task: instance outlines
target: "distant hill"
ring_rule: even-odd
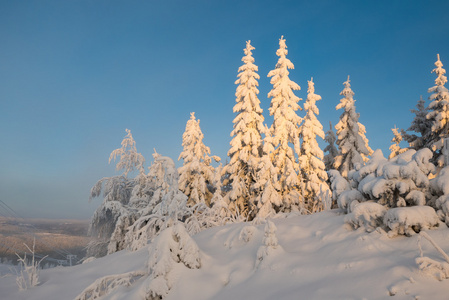
[[[90,238],[86,236],[89,224],[89,220],[51,219],[19,219],[0,217],[0,258],[4,261],[10,261],[15,262],[17,257],[14,253],[18,252],[20,254],[28,251],[25,244],[32,248],[34,238],[36,238],[36,253],[43,256],[47,255],[57,260],[62,260],[66,259],[66,252],[76,255],[80,260],[85,254],[85,248]],[[58,262],[49,259],[47,263],[55,264]]]

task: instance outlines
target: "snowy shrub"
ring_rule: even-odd
[[[148,241],[154,237],[162,230],[171,226],[177,222],[184,220],[189,214],[189,210],[187,206],[187,196],[180,191],[178,187],[178,173],[172,159],[161,155],[155,151],[153,155],[154,161],[149,170],[146,181],[148,186],[153,189],[152,196],[145,208],[139,210],[135,221],[125,230],[125,234],[118,237],[124,239],[123,248],[128,248],[132,250],[136,250],[146,245]]]
[[[261,223],[265,221],[265,219],[271,217],[276,214],[275,207],[282,207],[282,199],[278,192],[280,188],[278,180],[278,169],[274,166],[270,156],[274,148],[272,136],[269,134],[269,130],[266,129],[267,134],[264,140],[263,151],[263,155],[259,162],[256,177],[257,179],[253,186],[254,189],[258,191],[257,206],[257,210],[256,215],[253,221],[257,223]]]
[[[228,223],[232,223],[236,222],[236,219],[221,196],[219,198],[214,196],[212,204],[212,207],[208,207],[205,203],[200,203],[190,208],[189,207],[190,214],[185,221],[185,225],[189,234],[193,235],[203,230],[211,227],[220,226],[224,225]]]
[[[446,222],[449,227],[449,166],[444,168],[440,172],[438,176],[431,180],[430,184],[433,191],[437,198],[435,202],[435,206],[438,214],[441,220]]]
[[[139,271],[128,272],[128,273],[105,276],[96,280],[74,299],[77,300],[89,300],[98,299],[110,293],[114,290],[122,286],[127,287],[131,286],[137,280],[146,275],[146,271],[139,270]]]
[[[145,276],[146,289],[144,299],[163,299],[176,282],[176,269],[182,267],[192,269],[200,268],[201,264],[199,248],[193,239],[190,237],[182,223],[179,222],[161,232],[159,236],[153,240],[149,247],[149,255],[148,264],[145,269],[121,274],[109,275],[98,279],[77,296],[74,300],[85,300],[98,299],[109,294],[114,290],[120,287],[128,287],[134,284],[138,280]]]
[[[254,226],[250,226],[252,225],[248,226],[244,226],[240,232],[239,236],[239,240],[241,240],[245,242],[246,243],[250,241],[257,230],[258,229]]]
[[[25,244],[24,244],[32,256],[30,263],[27,259],[25,252],[24,257],[21,257],[16,253],[20,267],[20,273],[18,273],[16,278],[16,282],[20,290],[26,290],[29,288],[36,286],[40,283],[39,280],[39,272],[40,264],[47,256],[43,257],[38,261],[36,261],[35,256],[35,238],[33,241],[33,248],[31,249]]]
[[[432,276],[441,281],[441,280],[449,278],[449,257],[436,243],[426,232],[421,232],[418,240],[418,244],[420,252],[420,257],[416,258],[416,262],[420,270],[425,274]],[[424,256],[421,246],[421,236],[428,240],[443,257],[445,261],[441,262],[432,259]]]
[[[364,227],[366,231],[370,232],[383,225],[383,218],[387,211],[385,207],[377,203],[373,202],[363,202],[358,204],[353,208],[352,212],[348,214],[345,218],[345,222],[351,225],[355,229],[360,227]]]
[[[449,226],[449,195],[442,195],[444,196],[440,196],[436,201],[436,206],[438,210],[437,213],[441,220],[444,222]]]
[[[328,173],[330,182],[331,182],[332,197],[333,201],[337,202],[338,198],[341,194],[343,192],[351,189],[351,187],[349,183],[346,179],[342,177],[339,171],[335,170],[329,170]]]
[[[379,149],[375,151],[371,160],[364,166],[352,174],[352,178],[357,190],[361,192],[365,198],[377,201],[381,204],[390,207],[398,207],[414,205],[424,205],[427,203],[426,194],[428,193],[429,185],[428,175],[435,171],[435,166],[429,162],[432,156],[431,150],[424,148],[417,152],[414,150],[409,150],[389,160],[385,159]]]
[[[382,150],[378,149],[373,152],[370,160],[363,166],[357,171],[352,174],[351,178],[354,182],[356,186],[359,186],[359,189],[362,193],[367,193],[360,189],[361,184],[363,187],[363,183],[368,181],[368,178],[378,177],[383,175],[383,169],[384,165],[388,163],[388,161],[383,155]]]
[[[96,238],[89,244],[87,256],[101,256],[127,248],[136,250],[146,245],[150,239],[157,235],[159,231],[171,226],[177,221],[183,221],[192,213],[187,206],[187,197],[178,188],[178,173],[172,159],[162,156],[155,151],[153,155],[154,161],[150,167],[148,174],[140,173],[136,178],[132,180],[122,176],[100,181],[94,186],[92,196],[98,196],[101,192],[102,181],[106,181],[103,189],[104,199],[102,204],[95,212],[91,222],[90,234]]]
[[[398,155],[408,150],[406,149],[408,148],[401,148],[399,145],[403,139],[402,135],[399,129],[395,127],[392,130],[394,137],[391,141],[393,143],[390,147],[390,152],[389,159],[393,158]]]
[[[87,252],[87,256],[104,256],[108,250],[108,242],[115,231],[117,223],[121,217],[129,215],[130,211],[129,203],[134,191],[135,186],[139,184],[144,172],[144,166],[145,160],[141,154],[137,152],[135,144],[130,130],[126,129],[127,134],[121,143],[122,147],[117,149],[112,152],[109,158],[109,162],[114,161],[119,157],[120,158],[116,166],[117,171],[123,170],[122,175],[118,176],[104,178],[100,180],[91,188],[90,199],[98,197],[103,193],[103,202],[93,215],[89,229],[89,235],[95,239],[88,245]],[[140,175],[134,179],[130,179],[126,176],[135,170],[139,171]]]
[[[388,232],[389,237],[393,237],[397,235],[405,235],[409,236],[414,234],[423,230],[431,229],[439,226],[439,219],[435,211],[432,207],[426,206],[415,206],[413,207],[407,207],[393,208],[387,211],[387,213],[385,214],[383,222],[390,230],[389,234]]]
[[[352,212],[353,206],[361,202],[366,200],[361,193],[357,190],[346,190],[348,191],[343,191],[338,198],[337,203],[339,208],[344,210],[348,212]]]
[[[92,256],[99,257],[107,254],[109,241],[115,230],[118,222],[121,217],[129,215],[130,211],[128,204],[134,182],[122,176],[116,176],[118,177],[104,178],[97,183],[92,189],[91,195],[92,197],[99,196],[101,193],[103,183],[104,181],[103,196],[103,202],[94,213],[89,228],[89,235],[93,237],[87,248],[87,256]]]
[[[278,242],[278,240],[276,236],[276,231],[277,229],[273,222],[269,220],[267,220],[264,230],[264,234],[263,245],[259,247],[257,253],[256,268],[262,263],[264,259],[272,253],[279,247]]]
[[[149,249],[148,272],[149,276],[147,282],[146,299],[163,299],[168,293],[170,289],[174,286],[176,278],[175,268],[184,266],[190,269],[197,269],[201,267],[200,251],[194,240],[190,237],[182,223],[177,223],[176,225],[165,230],[154,240]]]

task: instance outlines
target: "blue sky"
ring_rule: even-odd
[[[433,85],[435,77],[431,72],[438,52],[445,67],[449,67],[449,1],[170,1],[108,1],[104,0],[44,1],[12,1],[0,0],[0,198],[23,217],[89,218],[101,200],[88,203],[89,188],[100,178],[116,174],[113,165],[107,165],[110,151],[118,148],[127,128],[131,129],[139,150],[150,164],[153,149],[176,160],[181,152],[182,133],[192,110],[200,120],[205,142],[214,154],[226,161],[232,127],[236,75],[247,39],[253,41],[255,64],[259,66],[260,99],[267,123],[271,125],[272,120],[268,115],[269,100],[267,94],[271,88],[267,74],[275,65],[279,38],[284,34],[289,52],[288,58],[296,65],[289,76],[303,88],[295,94],[306,99],[307,79],[314,78],[316,93],[321,95],[319,119],[327,131],[329,120],[335,125],[341,113],[335,110],[345,79],[350,75],[361,123],[366,126],[368,138],[373,149],[381,148],[387,156],[393,126],[407,128],[412,120],[411,111],[421,94],[427,100],[427,89]]]

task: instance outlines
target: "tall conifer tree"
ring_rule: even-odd
[[[335,145],[335,143],[337,139],[335,134],[333,130],[332,124],[333,123],[329,122],[329,130],[326,132],[325,137],[325,141],[329,144],[325,147],[324,152],[328,152],[329,153],[324,156],[324,160],[325,166],[327,171],[331,169],[333,169],[334,161],[335,157],[339,154],[338,150]]]
[[[274,147],[273,158],[273,165],[278,168],[279,176],[278,181],[280,190],[279,193],[283,201],[283,209],[287,211],[297,208],[300,203],[301,193],[298,192],[301,182],[298,178],[299,169],[296,161],[295,154],[299,156],[300,152],[299,131],[299,127],[303,119],[297,115],[296,111],[301,109],[298,103],[301,99],[292,92],[295,90],[300,90],[300,86],[288,78],[289,73],[288,69],[294,69],[294,64],[285,56],[289,53],[283,35],[279,41],[280,47],[275,54],[279,57],[275,69],[269,72],[268,77],[272,77],[270,82],[273,86],[267,97],[272,98],[269,110],[274,119],[271,129],[273,143]]]
[[[320,95],[315,94],[315,90],[313,78],[308,83],[308,95],[304,104],[304,108],[306,115],[299,131],[302,141],[299,159],[299,166],[305,186],[303,195],[306,207],[309,212],[315,212],[323,209],[319,197],[321,192],[329,190],[329,188],[326,182],[328,178],[323,161],[324,155],[317,142],[316,137],[318,136],[324,139],[323,127],[316,116],[320,114],[315,102],[322,99]]]
[[[210,148],[204,145],[203,140],[204,136],[200,128],[200,120],[196,120],[194,113],[192,111],[190,119],[187,122],[185,131],[183,135],[183,143],[182,141],[183,150],[177,160],[183,159],[183,166],[178,169],[179,175],[179,188],[188,198],[188,204],[192,206],[201,202],[205,203],[209,205],[212,194],[208,187],[208,185],[212,183],[214,178],[214,169],[211,165]],[[214,159],[218,161],[219,157],[213,156]]]
[[[443,139],[449,137],[449,94],[448,89],[444,86],[447,82],[447,77],[445,76],[446,70],[445,70],[438,54],[435,64],[436,68],[432,72],[436,74],[435,85],[434,87],[429,88],[428,92],[431,93],[429,98],[432,103],[429,104],[427,118],[431,123],[431,132],[429,132],[429,136],[426,140],[426,147],[431,148],[435,153],[434,158],[438,159],[439,165],[443,164],[441,153],[441,149],[443,148]]]
[[[264,130],[262,111],[258,97],[258,83],[259,75],[257,74],[258,68],[254,63],[251,51],[255,49],[247,40],[242,60],[244,64],[238,69],[238,78],[235,82],[238,86],[236,90],[236,103],[233,110],[237,115],[233,121],[234,125],[231,135],[233,138],[230,143],[231,147],[228,153],[230,160],[229,164],[225,168],[225,172],[229,174],[229,180],[232,187],[229,196],[229,198],[240,212],[245,214],[252,210],[256,195],[255,196],[252,187],[255,182],[255,177],[258,164],[261,156],[262,146],[262,139],[261,134]]]
[[[344,96],[336,107],[336,109],[344,109],[339,121],[335,127],[337,131],[337,146],[338,144],[340,154],[335,159],[334,164],[334,168],[338,170],[343,177],[347,178],[349,171],[353,170],[358,165],[362,166],[370,154],[371,155],[373,151],[368,145],[368,140],[365,135],[366,131],[365,126],[358,122],[360,114],[356,112],[353,97],[354,93],[351,88],[350,84],[349,75],[348,80],[343,83],[344,88],[340,95]]]
[[[410,126],[406,131],[411,131],[419,134],[420,135],[413,134],[409,134],[405,131],[401,129],[401,135],[404,140],[408,142],[411,148],[418,150],[422,148],[427,144],[426,139],[430,137],[431,125],[432,127],[431,121],[426,118],[428,112],[426,107],[425,102],[421,96],[417,103],[416,108],[411,110],[411,111],[415,116]]]

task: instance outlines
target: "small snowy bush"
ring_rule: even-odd
[[[339,196],[337,201],[338,205],[339,208],[344,210],[348,212],[352,211],[353,207],[358,204],[358,203],[366,200],[361,193],[357,190],[349,190],[347,191],[343,191]]]
[[[33,248],[31,249],[25,244],[26,248],[31,252],[32,256],[31,262],[28,261],[25,253],[23,258],[16,253],[17,257],[18,257],[18,261],[21,267],[20,273],[17,275],[16,282],[20,290],[26,290],[29,288],[36,286],[40,283],[39,280],[39,274],[40,264],[47,256],[43,257],[38,261],[35,260],[35,238],[33,244]]]
[[[168,293],[175,283],[174,269],[182,265],[190,269],[197,269],[201,267],[200,251],[196,243],[190,236],[182,223],[177,223],[176,225],[165,230],[155,239],[150,247],[149,252],[148,270],[149,274],[147,290],[145,299],[153,300],[154,299],[163,299]]]
[[[449,257],[436,243],[427,233],[421,232],[419,237],[418,244],[420,252],[420,257],[416,258],[416,262],[420,270],[424,273],[434,277],[440,281],[444,279],[449,278]],[[441,262],[432,259],[424,256],[421,246],[421,236],[428,240],[443,257],[445,261]]]
[[[435,206],[438,210],[437,212],[441,220],[446,222],[449,227],[449,166],[444,168],[440,172],[438,176],[431,180],[430,184],[433,191],[437,198],[435,202]]]
[[[332,200],[337,203],[338,198],[343,192],[351,189],[351,187],[349,183],[346,179],[342,177],[339,171],[335,170],[329,170],[328,172],[328,176],[331,183],[332,196]]]
[[[96,280],[89,286],[80,294],[74,300],[89,300],[98,299],[105,295],[109,294],[114,290],[122,286],[128,287],[132,285],[135,281],[146,275],[146,272],[139,270],[140,271],[127,272],[129,273],[111,275],[102,277]]]
[[[279,247],[278,242],[278,240],[276,236],[276,231],[277,229],[273,222],[269,220],[267,220],[264,230],[264,234],[263,245],[260,246],[257,252],[256,268],[270,255]]]
[[[387,211],[385,207],[377,203],[373,202],[363,202],[356,205],[352,211],[352,213],[349,213],[345,218],[345,222],[351,225],[355,229],[361,227],[365,227],[366,231],[370,232],[383,225],[383,218]]]
[[[352,176],[358,181],[357,188],[361,192],[368,198],[377,201],[381,204],[391,207],[400,207],[426,204],[426,195],[429,185],[428,175],[435,170],[435,166],[428,161],[432,158],[432,153],[429,149],[425,148],[417,152],[414,150],[409,150],[387,161],[383,157],[381,151],[377,150],[371,161]]]
[[[250,241],[254,235],[257,230],[258,229],[254,226],[248,225],[250,226],[244,226],[240,232],[239,236],[239,240],[241,240],[245,242],[246,243]]]
[[[410,207],[393,208],[387,211],[384,217],[384,223],[391,231],[387,234],[391,237],[398,235],[405,235],[409,236],[421,231],[422,230],[431,229],[439,226],[439,219],[435,211],[432,207],[426,206],[416,206]]]

